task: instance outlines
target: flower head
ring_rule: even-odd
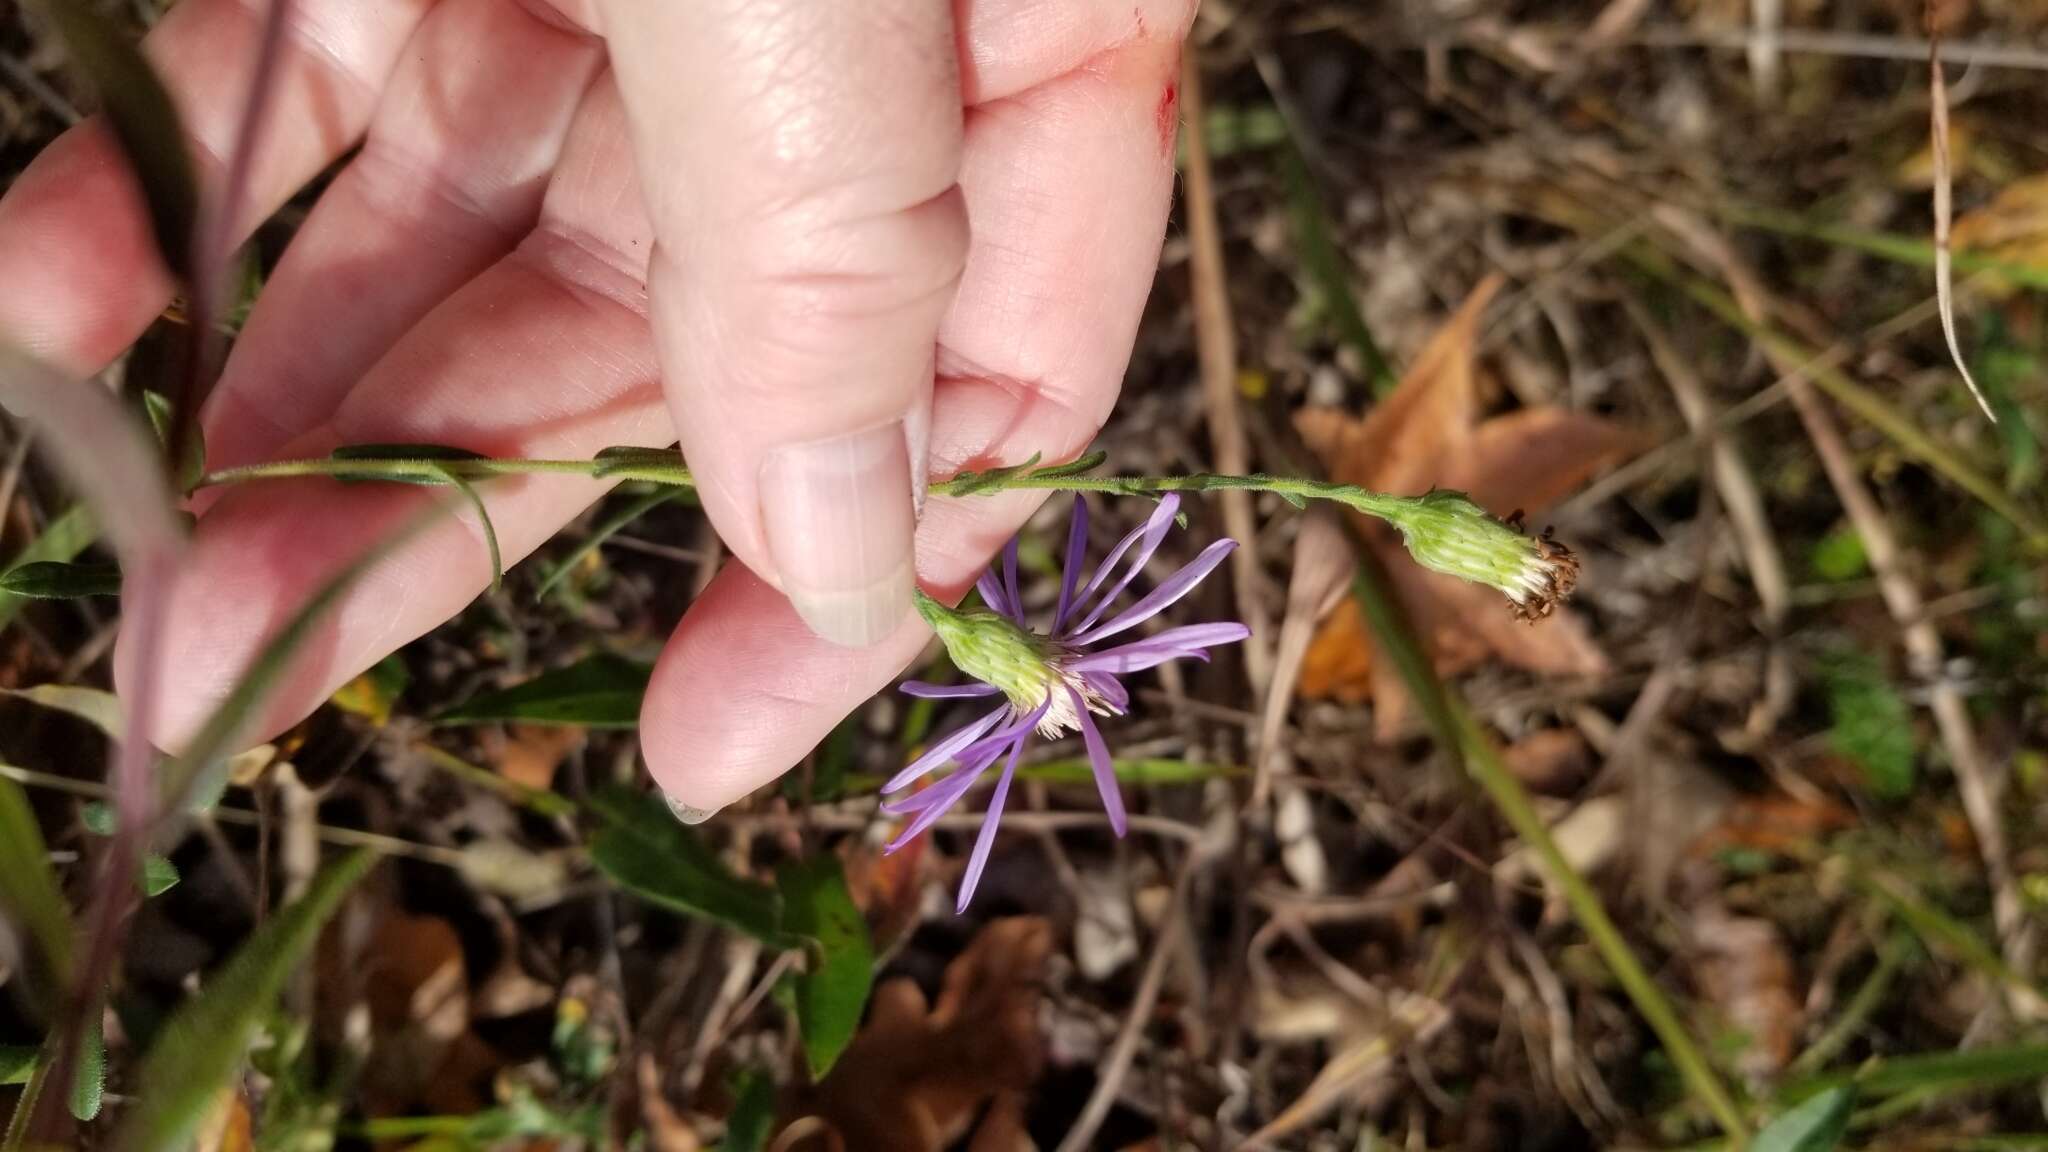
[[[1403,499],[1382,514],[1401,531],[1405,546],[1416,561],[1429,569],[1497,588],[1508,596],[1518,617],[1533,621],[1548,616],[1575,586],[1580,566],[1575,555],[1546,532],[1534,537],[1522,532],[1519,512],[1505,521],[1497,520],[1460,491],[1434,490],[1419,497]]]
[[[1002,705],[941,739],[882,788],[885,796],[899,793],[949,762],[955,769],[932,786],[885,801],[884,811],[914,817],[889,848],[892,852],[924,832],[999,761],[1003,763],[962,883],[957,906],[964,910],[978,884],[1022,749],[1033,732],[1051,738],[1078,731],[1083,738],[1107,815],[1119,837],[1126,831],[1125,813],[1109,754],[1093,717],[1123,715],[1130,698],[1119,677],[1179,658],[1208,659],[1208,648],[1245,639],[1250,630],[1240,623],[1224,622],[1169,628],[1142,639],[1102,646],[1185,597],[1237,544],[1221,539],[1122,612],[1109,612],[1157,551],[1178,512],[1178,496],[1165,495],[1150,518],[1122,540],[1084,584],[1080,579],[1087,538],[1088,514],[1080,497],[1075,499],[1057,604],[1045,632],[1034,631],[1024,617],[1018,582],[1016,541],[1006,547],[999,570],[993,565],[976,585],[987,610],[962,611],[947,608],[919,592],[918,605],[959,669],[977,681],[948,687],[908,681],[901,688],[908,695],[934,699],[1003,697]]]

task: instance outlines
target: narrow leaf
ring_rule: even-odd
[[[748,1068],[735,1077],[733,1088],[735,1103],[728,1118],[725,1137],[720,1146],[720,1152],[761,1152],[767,1145],[774,1121],[775,1101],[775,1085],[772,1076],[761,1068]]]
[[[644,479],[666,484],[690,485],[692,481],[680,451],[673,448],[650,448],[630,446],[607,447],[596,454],[592,475],[598,478]]]
[[[153,898],[162,894],[178,884],[182,876],[172,861],[160,855],[150,854],[144,858],[141,879],[142,891],[146,897]]]
[[[614,787],[594,795],[590,805],[604,823],[589,845],[592,862],[613,882],[651,902],[681,914],[718,921],[779,948],[791,943],[782,931],[781,897],[776,890],[732,874],[711,850],[675,818],[659,798]]]
[[[221,1089],[234,1074],[287,978],[304,960],[342,899],[376,862],[376,856],[361,851],[318,875],[304,897],[259,927],[197,996],[180,1007],[163,1028],[139,1070],[132,1104],[115,1145],[122,1152],[172,1152],[187,1146]]]
[[[547,573],[533,595],[536,602],[543,599],[583,562],[585,558],[595,552],[613,536],[657,507],[689,494],[689,490],[675,487],[663,487],[640,496],[598,524],[584,540]]]
[[[105,1079],[105,1047],[102,1018],[96,1014],[86,1024],[79,1053],[77,1068],[69,1101],[70,1112],[79,1121],[91,1121],[99,1115],[103,1102]]]
[[[1875,660],[1860,653],[1844,651],[1827,661],[1822,670],[1832,721],[1828,739],[1835,752],[1858,765],[1873,793],[1888,800],[1909,796],[1915,785],[1917,752],[1909,705]]]
[[[17,565],[0,576],[0,592],[28,598],[62,600],[98,596],[117,596],[121,588],[121,573],[118,565],[110,563],[89,563],[50,561],[38,561]]]
[[[437,725],[457,725],[512,721],[539,724],[571,724],[599,728],[630,728],[636,724],[652,667],[602,653],[565,668],[550,671],[512,688],[481,694],[435,718]]]
[[[72,507],[46,525],[43,531],[15,557],[8,570],[35,563],[71,561],[91,545],[98,535],[98,529],[88,508],[81,504]],[[27,601],[26,597],[0,589],[0,631],[4,629]]]
[[[800,1034],[813,1081],[822,1080],[856,1033],[871,988],[874,958],[866,923],[852,899],[837,857],[823,854],[784,870],[778,875],[787,931],[810,938],[808,966],[795,980],[795,1000]]]
[[[39,1050],[36,1046],[12,1045],[0,1045],[0,1086],[18,1086],[27,1083],[37,1061]]]
[[[70,685],[48,684],[18,690],[0,689],[0,695],[15,698],[48,709],[68,714],[91,724],[111,739],[118,741],[124,737],[125,725],[122,702],[113,693],[100,689]]]
[[[1845,1134],[1855,1101],[1855,1089],[1844,1086],[1823,1092],[1784,1113],[1762,1130],[1751,1145],[1751,1152],[1833,1152]]]
[[[290,660],[321,618],[365,572],[446,512],[448,504],[438,503],[374,546],[329,578],[271,638],[178,758],[163,765],[159,794],[167,810],[177,810],[216,793],[221,781],[217,777],[245,725],[283,673]]]
[[[148,208],[157,245],[166,265],[182,278],[189,275],[198,192],[175,103],[138,48],[88,2],[58,0],[43,7],[58,30],[72,63],[92,82],[109,122],[140,183]]]
[[[331,458],[342,460],[406,460],[471,461],[487,459],[484,455],[471,450],[453,446],[421,443],[365,443],[339,446],[331,451]]]
[[[450,470],[442,469],[442,473],[448,483],[457,489],[474,511],[487,547],[492,576],[490,590],[495,592],[501,587],[503,578],[502,558],[497,535],[487,506],[476,488],[465,479]]]
[[[12,780],[0,776],[0,912],[19,927],[35,948],[37,978],[31,986],[42,997],[53,998],[64,986],[71,970],[74,930],[70,912],[29,801],[24,791]]]
[[[179,461],[178,480],[180,490],[190,493],[205,474],[206,447],[202,428],[198,420],[187,420],[183,431],[184,443],[174,457]],[[172,452],[171,438],[176,432],[178,425],[172,400],[159,392],[145,391],[142,396],[145,411],[160,443],[168,454]]]

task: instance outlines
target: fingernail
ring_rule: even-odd
[[[667,803],[675,818],[684,825],[693,826],[702,824],[716,814],[717,809],[700,809],[682,803],[669,796]]]
[[[904,421],[898,421],[838,438],[782,447],[769,454],[759,474],[763,521],[768,550],[782,588],[811,629],[825,639],[848,647],[866,647],[892,634],[911,611],[915,514],[910,496],[912,475]]]
[[[904,431],[910,469],[911,496],[914,519],[921,521],[929,488],[929,462],[933,381],[928,374],[905,417]]]

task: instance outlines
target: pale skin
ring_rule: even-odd
[[[363,147],[322,196],[270,280],[202,416],[214,467],[322,453],[341,443],[427,441],[504,456],[583,457],[609,445],[683,443],[711,520],[734,555],[666,643],[640,721],[648,769],[675,802],[704,811],[724,807],[793,765],[853,708],[893,681],[931,635],[910,607],[910,575],[938,595],[963,590],[1044,497],[1027,491],[912,506],[919,477],[1084,450],[1112,406],[1154,273],[1171,192],[1174,80],[1193,0],[506,0],[298,0],[271,131],[258,155],[241,235],[357,142]],[[207,499],[171,615],[160,739],[172,745],[194,729],[275,627],[327,577],[434,497],[420,488],[298,480],[250,485]],[[86,124],[49,146],[0,203],[0,336],[81,375],[106,366],[160,313],[172,293],[131,180],[102,128]],[[456,614],[488,585],[488,560],[473,520],[444,519],[366,575],[299,660],[253,737],[282,731],[371,664]],[[203,178],[217,176],[240,117],[262,0],[180,0],[145,44],[181,106]],[[593,480],[520,476],[483,487],[508,563],[538,547],[604,491]]]

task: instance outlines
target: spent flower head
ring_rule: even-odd
[[[1533,621],[1549,615],[1576,586],[1580,561],[1547,531],[1534,537],[1522,531],[1520,512],[1503,521],[1495,518],[1461,491],[1433,490],[1421,496],[1387,501],[1380,513],[1401,532],[1406,549],[1422,566],[1459,578],[1492,586],[1508,596],[1518,617]]]
[[[918,592],[918,605],[959,669],[975,679],[972,683],[944,686],[911,681],[901,686],[906,695],[935,699],[1003,697],[1003,704],[939,740],[883,787],[885,812],[913,818],[888,849],[894,851],[924,832],[965,795],[999,759],[1003,763],[963,879],[957,907],[967,907],[984,868],[1022,749],[1033,732],[1050,738],[1080,732],[1108,818],[1119,837],[1126,831],[1126,817],[1111,759],[1094,717],[1124,715],[1131,700],[1119,677],[1180,658],[1208,659],[1208,648],[1244,640],[1250,629],[1234,621],[1171,627],[1140,639],[1103,646],[1182,599],[1236,547],[1235,540],[1221,539],[1122,612],[1109,611],[1153,557],[1177,517],[1178,496],[1168,493],[1144,523],[1124,537],[1084,584],[1081,580],[1089,519],[1084,501],[1075,498],[1057,604],[1045,631],[1035,631],[1024,616],[1018,581],[1016,540],[977,583],[986,610],[952,610]],[[949,775],[919,792],[904,790],[947,763],[955,766]]]

